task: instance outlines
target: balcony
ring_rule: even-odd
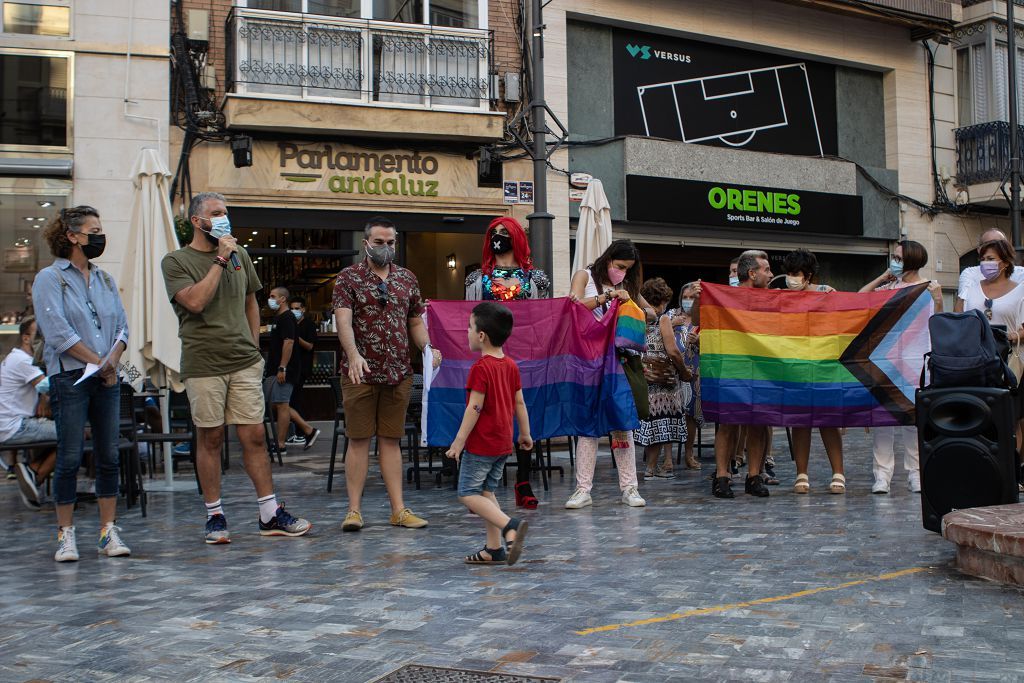
[[[461,29],[234,8],[227,19],[227,96],[224,108],[229,128],[308,133],[318,131],[359,136],[431,138],[476,141],[498,140],[503,136],[503,113],[491,111],[492,36],[487,30]]]
[[[1005,121],[993,121],[960,128],[954,130],[957,150],[957,177],[959,184],[968,186],[995,183],[998,192],[998,186],[1007,177],[1009,169],[1009,123]],[[1018,148],[1024,153],[1024,126],[1018,126]]]

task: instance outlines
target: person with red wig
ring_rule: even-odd
[[[482,253],[481,268],[470,273],[465,282],[467,300],[481,300],[508,301],[526,299],[547,298],[550,287],[550,280],[544,271],[534,268],[527,236],[521,224],[515,218],[504,216],[492,220],[485,234]],[[515,490],[515,505],[534,510],[539,504],[530,483],[532,451],[518,450],[517,455],[517,472]]]

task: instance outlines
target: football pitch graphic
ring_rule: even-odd
[[[760,131],[789,127],[795,107],[807,110],[799,112],[801,119],[812,124],[818,155],[825,155],[806,63],[800,62],[658,83],[640,85],[636,89],[646,135],[680,140],[690,143],[717,141],[733,147],[742,147],[750,143]]]

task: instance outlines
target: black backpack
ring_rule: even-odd
[[[931,387],[991,387],[1016,389],[1016,379],[1007,364],[1003,350],[1007,344],[1000,344],[993,328],[981,311],[972,310],[962,313],[939,313],[929,319],[929,328],[931,343],[931,351],[925,355],[926,363],[921,376],[921,388],[925,387],[925,368],[929,374]],[[1005,340],[1005,332],[1001,336]]]

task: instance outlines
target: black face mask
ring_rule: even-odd
[[[491,240],[492,252],[497,255],[504,254],[512,250],[513,248],[512,239],[509,235],[493,234]]]
[[[98,257],[102,255],[105,249],[106,242],[106,238],[105,234],[88,234],[88,243],[85,245],[80,245],[85,257],[90,260]]]

